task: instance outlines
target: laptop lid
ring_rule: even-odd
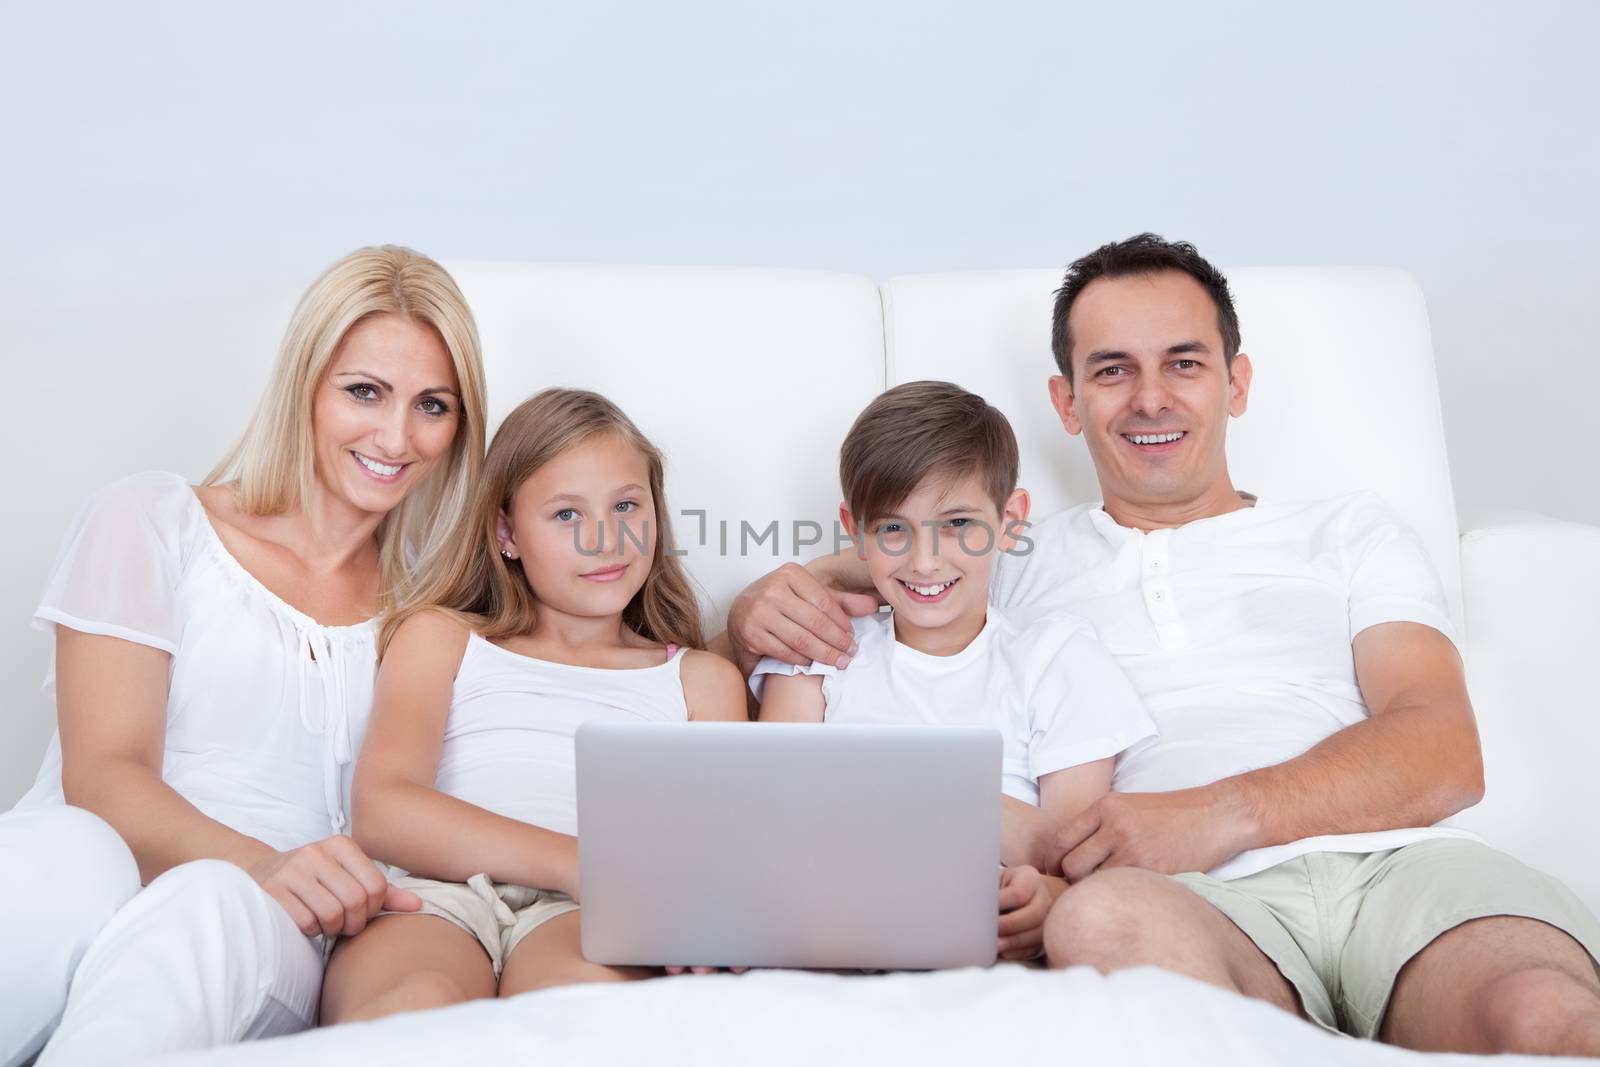
[[[962,727],[716,723],[596,723],[583,724],[576,733],[582,949],[589,960],[609,964],[925,969],[991,964],[996,950],[1002,740],[994,729]]]

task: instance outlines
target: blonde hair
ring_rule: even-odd
[[[621,614],[625,625],[648,640],[697,648],[705,645],[698,603],[687,575],[678,558],[668,553],[670,528],[662,455],[612,402],[594,392],[551,388],[535,395],[511,411],[497,431],[487,454],[475,504],[453,539],[452,550],[417,580],[410,599],[384,619],[378,642],[380,659],[399,626],[412,615],[425,610],[441,610],[487,638],[506,637],[532,632],[537,622],[537,602],[518,561],[503,558],[498,549],[497,521],[501,511],[510,512],[515,491],[541,467],[575,446],[600,435],[613,435],[638,450],[646,460],[657,533],[649,575]]]
[[[314,479],[313,408],[315,393],[346,334],[362,320],[376,314],[398,314],[435,329],[448,351],[457,377],[461,413],[447,459],[383,519],[377,530],[381,578],[380,611],[407,600],[412,574],[428,571],[450,546],[449,536],[468,507],[481,466],[485,435],[485,385],[476,325],[465,299],[451,276],[436,261],[405,247],[387,245],[358,249],[333,264],[307,289],[293,313],[269,384],[242,438],[206,478],[204,485],[231,484],[240,509],[251,515],[281,514],[303,506],[310,497]]]

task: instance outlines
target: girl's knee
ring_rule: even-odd
[[[581,958],[576,959],[546,960],[524,969],[509,982],[503,977],[498,996],[507,997],[529,992],[574,985],[633,980],[649,976],[654,972],[645,968],[623,968],[591,963]]]
[[[324,1001],[324,1025],[346,1022],[369,1020],[400,1013],[427,1010],[463,1003],[473,998],[473,994],[455,977],[445,972],[425,969],[408,973],[363,1003],[349,1004],[329,1010],[330,1005]]]

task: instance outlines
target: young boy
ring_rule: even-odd
[[[884,392],[859,415],[841,448],[842,520],[889,611],[852,620],[858,649],[846,671],[819,662],[803,668],[764,658],[750,677],[763,721],[976,725],[996,727],[1003,735],[1001,921],[998,955],[1021,960],[1040,953],[1044,915],[1067,883],[1044,873],[1060,860],[1053,841],[1057,830],[1109,789],[1116,754],[1156,732],[1131,686],[1086,622],[1071,616],[1048,616],[1021,628],[987,602],[996,552],[1012,550],[1024,528],[1030,500],[1017,483],[1018,449],[1011,427],[999,410],[953,384],[923,380]]]

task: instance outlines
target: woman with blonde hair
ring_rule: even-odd
[[[410,597],[410,576],[434,568],[471,497],[480,470],[485,430],[484,385],[476,326],[458,286],[436,262],[406,248],[361,248],[332,265],[305,293],[291,319],[270,384],[240,443],[199,487],[166,472],[134,475],[101,489],[71,525],[34,619],[56,639],[53,681],[59,728],[34,788],[0,823],[0,865],[26,896],[0,909],[6,954],[0,1060],[19,1063],[49,1037],[39,1063],[111,1063],[299,1029],[315,1021],[326,946],[339,934],[353,934],[381,909],[415,909],[416,897],[396,889],[346,833],[350,766],[365,731],[376,668],[377,615]]]

